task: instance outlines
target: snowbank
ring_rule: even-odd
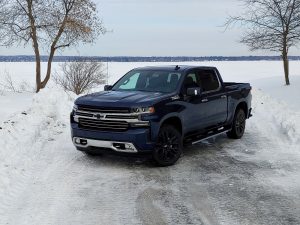
[[[261,126],[261,132],[271,135],[274,133],[270,131],[277,131],[278,137],[275,138],[283,139],[283,141],[285,136],[288,143],[293,144],[300,144],[300,111],[291,110],[291,109],[287,103],[280,101],[275,99],[269,95],[259,90],[253,90],[253,94],[254,96],[252,104],[253,104],[253,113],[254,117],[251,119],[257,126]],[[300,148],[299,151],[300,154]]]
[[[293,76],[290,76],[291,85],[288,86],[284,85],[284,77],[282,76],[273,77],[267,78],[263,78],[251,81],[251,85],[257,89],[261,90],[262,92],[267,93],[271,97],[276,99],[286,104],[286,109],[290,110],[291,111],[300,111],[300,76],[296,76],[292,75]]]
[[[74,96],[68,95],[62,90],[46,88],[39,93],[34,95],[30,108],[13,116],[1,125],[2,129],[0,131],[0,156],[1,160],[0,169],[0,202],[3,203],[11,197],[15,196],[17,191],[21,189],[26,179],[31,179],[32,174],[31,167],[36,159],[42,154],[48,154],[43,152],[43,146],[46,144],[51,144],[53,135],[58,135],[61,129],[60,128],[68,126],[68,122],[69,114],[72,108]],[[10,191],[14,189],[14,193]]]
[[[0,92],[0,101],[1,105],[0,114],[1,114],[0,121],[0,127],[3,122],[7,120],[11,117],[21,113],[23,109],[27,109],[30,105],[34,94],[32,93],[18,93],[4,92],[1,94]]]

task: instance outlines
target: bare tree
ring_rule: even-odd
[[[51,76],[51,67],[56,51],[79,44],[80,42],[87,43],[92,43],[100,33],[104,34],[106,31],[97,15],[96,4],[91,0],[0,0],[0,42],[5,46],[10,46],[14,44],[22,44],[26,45],[31,44],[35,53],[36,63],[36,92],[45,87]],[[44,79],[41,78],[41,51],[40,46],[44,46],[49,54],[47,69]]]
[[[244,26],[247,31],[243,35],[240,42],[248,45],[252,51],[260,49],[280,52],[283,61],[286,85],[290,85],[289,74],[289,61],[288,56],[290,48],[296,45],[300,40],[300,0],[241,0],[245,5],[245,11],[241,14],[237,16],[233,16],[229,17],[226,23],[227,27],[233,24],[239,23],[240,25]]]
[[[1,85],[2,89],[14,92],[20,92],[16,86],[14,81],[13,81],[11,76],[10,75],[7,71],[5,71],[4,80],[0,82],[0,87]]]
[[[89,92],[93,88],[95,88],[100,85],[105,83],[105,79],[106,77],[105,72],[106,68],[105,68],[103,63],[93,61],[87,62],[89,61],[81,61],[79,62],[67,62],[60,65],[60,70],[62,73],[57,72],[54,78],[55,83],[63,87],[63,89],[69,91],[73,92],[78,95]]]
[[[2,79],[1,79],[0,80],[0,87],[2,91],[7,91],[19,93],[28,92],[34,92],[34,87],[32,87],[29,83],[25,81],[19,82],[14,81],[8,71],[4,71],[4,75]],[[0,79],[1,77],[0,75]]]

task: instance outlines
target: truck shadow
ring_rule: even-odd
[[[228,158],[232,158],[228,152],[229,150],[239,154],[248,155],[250,156],[255,154],[257,148],[261,148],[253,140],[254,138],[252,133],[246,133],[243,139],[238,140],[228,139],[226,135],[221,135],[216,137],[199,143],[195,145],[188,145],[184,146],[183,153],[182,157],[179,160],[174,166],[180,166],[180,164],[185,163],[198,161],[198,163],[203,162],[203,159],[212,160],[214,161],[215,159],[222,160]],[[100,154],[96,156],[91,156],[81,152],[82,156],[78,158],[79,161],[86,162],[90,165],[95,167],[102,166],[108,167],[133,168],[137,167],[142,168],[158,168],[152,159],[151,155],[139,156],[132,155],[104,154]]]
[[[101,165],[102,166],[108,166],[130,168],[138,167],[143,168],[158,168],[152,159],[152,155],[137,156],[133,155],[105,154],[100,154],[96,156],[92,156],[82,153],[83,155],[77,160],[83,161],[87,161],[96,167]],[[193,160],[203,156],[208,155],[212,158],[214,154],[220,154],[220,152],[225,152],[218,146],[228,143],[233,142],[233,140],[228,139],[224,136],[219,136],[219,137],[194,145],[190,145],[184,146],[182,158],[176,163],[177,167],[183,160],[186,161]]]

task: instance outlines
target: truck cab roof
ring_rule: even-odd
[[[168,71],[172,71],[172,70],[180,72],[184,72],[188,70],[195,69],[216,69],[216,67],[204,66],[197,66],[179,65],[170,65],[168,66],[151,66],[135,68],[134,70],[153,70]]]

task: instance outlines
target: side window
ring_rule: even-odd
[[[193,87],[197,87],[198,85],[196,74],[197,73],[189,73],[186,77],[184,83],[184,87],[186,88]]]
[[[191,73],[187,75],[187,79],[189,79],[190,76],[194,82],[197,83],[196,74],[197,73]]]
[[[197,78],[196,71],[192,72],[190,72],[185,78],[182,88],[183,95],[184,94],[186,94],[188,88],[199,87],[197,80]]]
[[[125,90],[135,89],[137,84],[138,79],[140,75],[140,73],[137,73],[135,74],[125,81],[119,88]]]
[[[203,91],[203,92],[214,91],[219,89],[220,85],[217,75],[214,70],[202,70],[200,71],[199,72],[199,77],[198,75],[199,81],[199,82]]]

